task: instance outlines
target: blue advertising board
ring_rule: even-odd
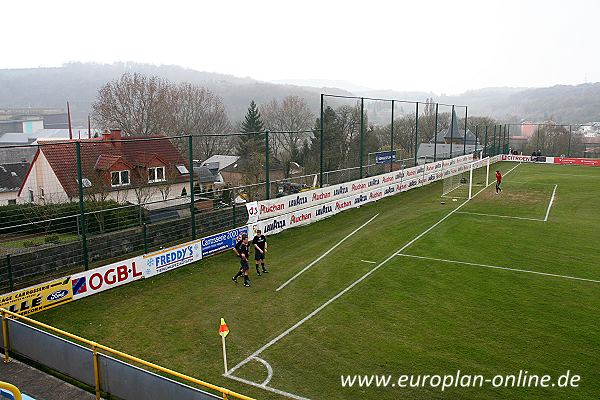
[[[203,238],[201,240],[202,257],[205,257],[221,251],[230,249],[234,247],[237,239],[243,234],[248,234],[248,226],[244,226]]]
[[[396,151],[384,151],[382,152],[376,152],[375,155],[375,160],[376,164],[379,164],[388,163],[391,161],[395,161],[396,159]]]

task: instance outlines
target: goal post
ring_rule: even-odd
[[[451,173],[443,179],[443,190],[442,197],[457,199],[471,199],[474,194],[474,187],[485,187],[489,186],[489,175],[491,159],[488,157],[470,163],[458,173]]]

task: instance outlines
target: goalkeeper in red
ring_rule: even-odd
[[[496,170],[496,194],[499,194],[502,190],[501,185],[503,177],[500,171],[498,170]]]

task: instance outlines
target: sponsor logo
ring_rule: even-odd
[[[72,280],[72,286],[73,294],[75,295],[82,294],[87,292],[86,277],[81,277]]]
[[[306,196],[298,196],[294,199],[289,200],[288,205],[290,207],[295,207],[304,204],[308,202],[308,200]]]
[[[358,183],[360,184],[352,184],[352,191],[359,191],[363,190],[367,188],[367,185],[363,183]]]
[[[97,272],[93,273],[89,276],[88,283],[90,289],[95,291],[101,289],[107,289],[103,286],[111,286],[126,281],[131,278],[142,277],[142,272],[137,271],[135,262],[131,262],[131,268],[128,268],[128,265],[122,265],[112,268],[110,268],[103,272]]]
[[[408,188],[413,188],[411,187],[417,186],[418,182],[415,178],[414,180],[411,180],[408,185]]]
[[[383,177],[383,183],[390,183],[394,181],[394,177],[390,176],[388,177]]]
[[[430,174],[432,175],[429,175],[428,181],[430,181],[430,182],[435,180],[436,179],[436,175],[434,174]]]
[[[264,226],[263,230],[263,234],[267,234],[268,233],[276,230],[285,228],[286,226],[286,221],[284,220],[279,220],[275,219],[269,223]]]
[[[296,224],[301,222],[308,221],[312,219],[312,212],[308,212],[310,213],[299,214],[301,215],[291,215],[290,220],[290,224]]]
[[[348,200],[346,201],[336,202],[335,206],[336,210],[341,210],[352,206],[352,202]]]
[[[333,210],[332,206],[328,205],[325,205],[318,209],[316,209],[315,214],[317,217],[320,216],[325,215],[332,212]]]
[[[411,176],[412,176],[416,175],[416,171],[414,170],[410,170],[408,171],[407,171],[406,175],[410,177]]]
[[[46,297],[46,300],[49,301],[56,301],[61,299],[65,297],[69,294],[69,291],[65,289],[61,289],[53,292]]]
[[[417,172],[418,173],[423,173],[425,170],[425,168],[421,166],[422,167],[418,167]]]
[[[369,193],[369,198],[372,199],[377,199],[382,197],[383,195],[381,191],[374,191]]]
[[[399,171],[397,175],[396,174],[396,179],[400,179],[404,177],[405,175],[406,174],[402,171]]]
[[[278,203],[269,206],[262,204],[260,206],[260,212],[261,214],[270,213],[278,211],[281,211],[285,209],[285,205],[282,203]]]
[[[177,264],[181,262],[189,259],[193,259],[194,255],[194,251],[193,246],[190,245],[176,250],[170,251],[154,257],[155,267],[157,268],[157,272],[161,267],[163,269],[172,265]],[[134,272],[135,270],[135,264],[134,266]]]
[[[334,190],[333,195],[336,196],[337,196],[348,193],[348,189],[347,186],[341,186]]]
[[[354,204],[359,204],[364,202],[368,200],[368,197],[366,195],[362,194],[355,197],[354,202]]]
[[[326,199],[331,197],[331,192],[327,191],[329,192],[324,192],[319,194],[315,193],[312,194],[312,201],[318,201]]]
[[[393,186],[389,186],[391,187],[386,188],[384,192],[384,195],[387,195],[391,194],[395,192],[395,187]]]
[[[368,187],[376,186],[380,184],[380,179],[378,178],[372,178],[368,183]]]

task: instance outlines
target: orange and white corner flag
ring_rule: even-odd
[[[224,338],[228,335],[229,331],[229,329],[224,319],[225,318],[221,318],[221,321],[219,329],[219,334]]]

